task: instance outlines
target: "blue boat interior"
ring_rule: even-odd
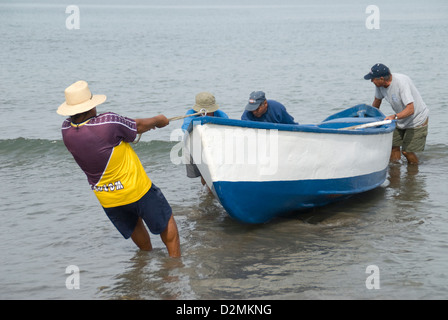
[[[323,122],[330,121],[335,119],[346,118],[382,118],[381,120],[385,117],[383,113],[377,108],[364,104],[360,104],[332,115],[326,118]]]
[[[207,116],[194,118],[189,127],[187,132],[191,133],[194,125],[215,124],[230,126],[234,126],[246,128],[269,129],[275,129],[281,131],[291,131],[312,132],[329,133],[350,134],[374,134],[390,132],[395,129],[395,122],[374,127],[355,130],[343,130],[343,128],[384,120],[385,116],[380,110],[371,106],[364,104],[360,104],[344,110],[328,117],[319,124],[302,124],[296,125],[249,121],[234,119],[227,119]]]

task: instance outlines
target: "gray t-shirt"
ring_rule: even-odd
[[[408,104],[412,102],[414,103],[414,114],[406,118],[400,119],[397,122],[397,127],[401,129],[414,128],[424,124],[428,116],[429,111],[420,94],[411,79],[405,75],[397,73],[392,73],[392,81],[388,88],[380,87],[376,87],[375,96],[376,98],[381,99],[385,98],[391,105],[395,113],[398,113],[405,109]]]

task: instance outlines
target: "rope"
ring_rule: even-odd
[[[201,111],[193,114],[181,116],[171,117],[173,118],[169,118],[167,119],[171,122],[172,121],[183,119],[189,117],[195,116],[197,115],[201,115],[205,116],[207,113],[205,109],[201,109]]]
[[[169,122],[178,120],[190,117],[199,115],[206,116],[207,114],[206,108],[205,110],[204,108],[197,112],[192,114],[181,116],[177,116],[169,118],[168,119]],[[141,132],[139,135],[138,133],[137,139],[132,142],[132,143],[137,144],[139,141],[142,135]]]

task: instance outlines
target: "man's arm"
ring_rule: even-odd
[[[402,119],[410,116],[414,114],[414,103],[412,102],[408,104],[405,109],[404,109],[400,112],[396,114],[397,118],[398,119]],[[392,115],[387,117],[386,116],[385,120],[393,120],[395,119],[395,115]]]
[[[147,118],[135,119],[137,126],[137,133],[139,134],[143,133],[152,129],[165,127],[165,126],[169,124],[169,120],[163,115],[158,115],[156,116],[151,118]]]
[[[254,120],[250,118],[250,112],[245,110],[242,115],[241,118],[241,120],[252,121]]]
[[[284,113],[284,117],[283,118],[285,122],[283,123],[290,124],[298,124],[298,123],[294,121],[294,117],[292,117],[287,111],[285,107]]]
[[[379,99],[375,97],[373,102],[372,105],[374,107],[379,109],[382,101],[382,99]]]

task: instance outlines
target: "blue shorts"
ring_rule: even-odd
[[[107,208],[103,208],[110,220],[125,239],[128,239],[132,234],[140,217],[144,220],[151,233],[156,234],[162,233],[166,228],[169,220],[172,214],[172,209],[159,188],[152,184],[152,185],[148,192],[139,200],[131,204],[115,207]]]

